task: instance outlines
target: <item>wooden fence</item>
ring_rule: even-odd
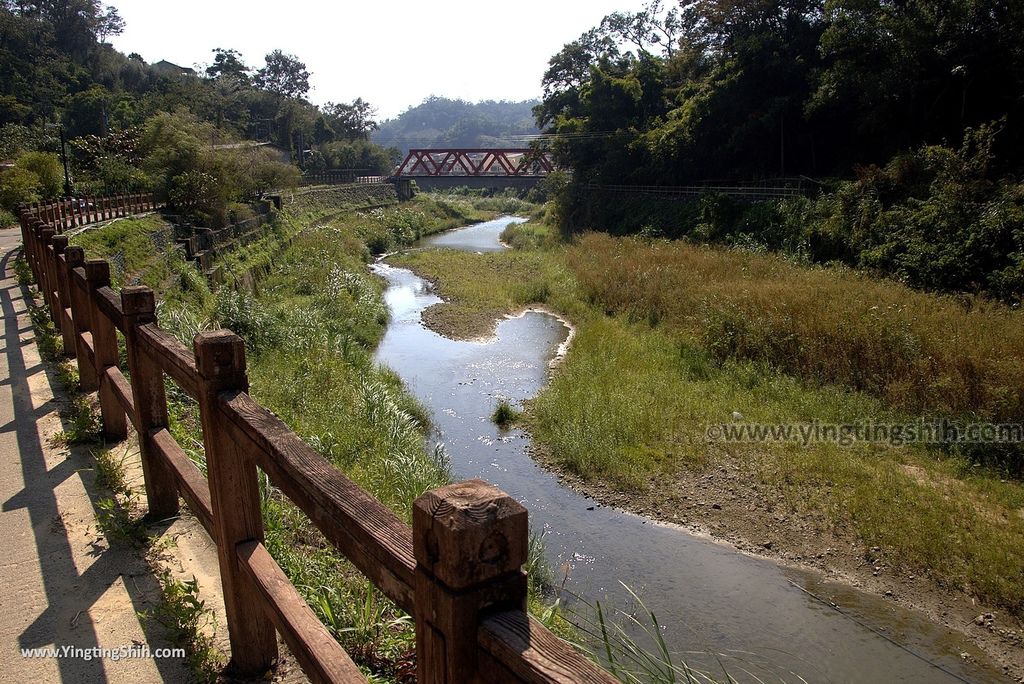
[[[265,548],[257,468],[322,531],[327,539],[402,610],[415,617],[418,682],[613,682],[610,676],[526,614],[527,509],[483,480],[471,480],[427,492],[416,500],[411,528],[302,441],[280,419],[249,397],[244,342],[228,329],[198,334],[191,350],[157,326],[155,293],[143,285],[112,290],[109,263],[89,259],[62,234],[74,213],[62,202],[19,210],[26,257],[68,353],[77,359],[82,391],[97,391],[104,435],[111,440],[125,439],[129,420],[138,434],[150,517],[163,520],[178,514],[180,496],[216,542],[234,670],[241,676],[264,674],[277,656],[276,629],[312,682],[366,682],[359,669],[311,610]],[[198,401],[208,476],[204,476],[169,432],[165,377]],[[95,206],[143,209],[154,206],[151,199],[102,198]],[[124,336],[130,381],[119,365],[118,332]]]
[[[313,185],[327,185],[348,184],[355,183],[357,178],[369,175],[372,171],[369,169],[356,169],[329,169],[318,171],[307,171],[303,173],[300,179],[300,185],[304,186]]]
[[[27,212],[31,216],[44,222],[59,233],[80,226],[158,209],[164,205],[157,203],[151,193],[139,193],[122,195],[99,197],[91,196],[70,198],[47,202],[25,205],[19,209],[19,213]]]

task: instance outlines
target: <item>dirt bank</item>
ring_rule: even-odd
[[[783,565],[817,572],[830,579],[890,600],[899,605],[922,612],[933,621],[961,633],[993,659],[1012,681],[1024,682],[1024,624],[1001,611],[978,603],[962,591],[943,588],[925,574],[900,572],[888,567],[885,548],[874,547],[864,554],[862,543],[849,533],[830,524],[823,516],[792,515],[749,475],[738,468],[721,467],[705,473],[680,471],[670,478],[652,478],[643,490],[624,492],[599,481],[585,481],[561,468],[542,444],[529,447],[532,457],[557,475],[562,483],[606,505],[637,514],[730,544],[742,552],[771,559]]]

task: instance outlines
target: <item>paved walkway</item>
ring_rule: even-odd
[[[138,619],[137,612],[151,609],[159,596],[159,587],[138,552],[106,540],[95,522],[96,498],[101,498],[88,450],[51,447],[50,438],[62,429],[57,407],[65,400],[40,361],[26,309],[25,294],[17,283],[13,267],[20,236],[17,230],[1,230],[0,235],[0,306],[4,315],[0,359],[0,682],[76,682],[188,682],[192,676],[179,658],[145,658],[23,657],[22,650],[53,648],[93,649],[168,648],[155,621]]]

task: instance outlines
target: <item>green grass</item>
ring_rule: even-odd
[[[145,617],[154,619],[166,629],[172,642],[185,650],[185,661],[198,682],[210,683],[220,681],[220,673],[224,665],[224,657],[216,647],[208,633],[215,628],[215,615],[200,596],[198,581],[194,576],[189,580],[177,579],[168,569],[161,569],[157,578],[161,588],[162,600],[154,609],[145,613]]]
[[[497,210],[480,208],[489,204],[483,200],[475,200],[454,196],[419,194],[414,200],[394,207],[388,207],[358,212],[347,218],[346,223],[366,245],[371,254],[387,253],[408,245],[425,236],[471,223],[491,219],[497,215]]]
[[[528,225],[507,231],[527,249],[479,255],[439,250],[404,255],[394,260],[435,282],[446,302],[436,308],[474,321],[474,331],[489,330],[498,316],[535,301],[567,316],[578,329],[569,353],[546,389],[529,404],[525,423],[558,466],[622,490],[671,494],[657,484],[677,475],[692,476],[719,465],[738,469],[761,496],[791,513],[825,521],[839,531],[851,531],[865,548],[883,546],[889,565],[930,576],[940,584],[958,588],[1024,617],[1024,488],[1020,480],[974,465],[964,456],[933,448],[860,443],[847,447],[825,442],[805,447],[783,443],[736,444],[708,443],[706,426],[731,422],[738,411],[748,423],[806,423],[907,422],[918,415],[896,396],[825,379],[817,382],[757,354],[723,354],[714,346],[721,329],[705,325],[707,308],[735,293],[754,319],[762,307],[782,307],[786,297],[803,299],[827,284],[830,271],[757,261],[761,257],[661,243],[590,238],[570,246],[552,246],[545,228]],[[974,324],[978,337],[997,345],[996,334],[983,329],[988,316],[999,322],[1016,314],[978,310],[953,321],[956,343],[965,355],[978,353],[962,341]],[[893,288],[839,271],[831,274],[848,292],[847,298],[822,297],[824,303],[853,300],[857,312],[882,288]],[[953,354],[958,350],[939,337],[938,315],[907,319],[918,330],[934,330],[932,340]],[[691,274],[676,273],[684,266],[657,252],[686,249]],[[928,303],[955,318],[947,299],[907,301],[923,311]],[[1022,360],[1008,348],[1000,367],[1011,368]],[[445,330],[446,314],[426,319]],[[769,287],[775,304],[766,304],[760,287]],[[628,286],[610,274],[631,273]],[[705,303],[691,311],[678,302],[701,302]],[[788,294],[785,277],[795,280],[795,291]],[[661,290],[667,280],[680,286]],[[822,314],[817,326],[831,319]]]
[[[89,228],[73,236],[70,243],[82,247],[86,253],[86,258],[103,258],[111,261],[111,279],[116,286],[138,282],[156,289],[166,289],[165,285],[172,277],[172,268],[154,240],[160,240],[160,236],[173,235],[173,228],[157,214],[140,218],[126,218],[116,220],[99,228]]]
[[[507,428],[519,420],[522,416],[522,412],[513,407],[511,403],[505,399],[500,399],[491,417],[494,423],[503,429]]]
[[[498,252],[479,254],[453,250],[430,250],[404,253],[390,258],[388,263],[412,269],[428,278],[444,295],[445,301],[428,308],[424,313],[424,319],[431,327],[457,339],[468,339],[491,335],[498,319],[504,314],[532,305],[550,307],[571,315],[582,310],[572,277],[564,266],[544,252],[532,251]]]
[[[951,416],[971,415],[1000,422],[1024,419],[1024,312],[980,299],[958,299],[919,292],[888,281],[876,280],[844,268],[808,267],[777,256],[734,249],[699,247],[684,242],[650,241],[589,234],[565,251],[565,260],[579,284],[584,297],[607,312],[667,328],[676,336],[708,348],[717,358],[764,361],[776,369],[817,385],[832,384],[870,393],[898,409],[914,413],[929,412]]]

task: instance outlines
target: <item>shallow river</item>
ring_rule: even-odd
[[[984,661],[983,655],[957,635],[885,600],[741,553],[729,547],[638,516],[606,507],[559,484],[558,479],[535,464],[527,453],[528,439],[518,430],[502,432],[488,419],[500,397],[516,403],[536,395],[548,378],[550,362],[569,330],[551,315],[533,312],[499,322],[494,339],[486,342],[451,341],[423,327],[420,312],[440,300],[426,282],[409,271],[380,263],[372,268],[389,282],[385,297],[393,318],[376,355],[379,361],[395,370],[433,415],[438,431],[434,438],[445,445],[456,479],[483,477],[519,500],[529,509],[532,530],[543,530],[548,559],[559,583],[567,571],[566,589],[586,599],[628,611],[633,604],[619,582],[626,582],[656,614],[669,647],[694,667],[721,676],[718,661],[737,681],[834,682],[1003,682],[996,671],[965,662],[959,654],[966,651]],[[507,217],[427,238],[419,247],[488,251],[503,249],[497,238],[506,225],[519,219]],[[801,588],[839,604],[841,612],[809,596]]]

